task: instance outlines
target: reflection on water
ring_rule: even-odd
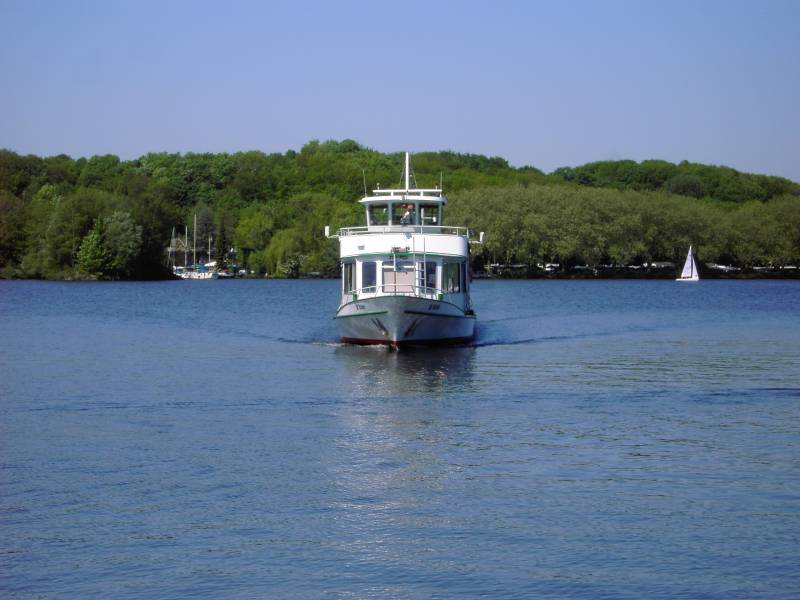
[[[450,492],[463,483],[463,468],[454,454],[474,425],[469,398],[475,396],[476,348],[464,347],[390,350],[384,347],[340,346],[335,351],[340,387],[348,399],[336,411],[338,433],[333,450],[323,455],[322,460],[326,488],[332,490],[329,508],[332,515],[328,536],[337,552],[359,563],[361,571],[388,574],[395,587],[385,589],[389,596],[405,597],[421,578],[434,577],[442,567],[447,572],[456,561],[459,550],[451,551],[439,541],[448,539],[458,518],[449,509]]]
[[[336,348],[335,353],[342,367],[340,389],[350,389],[354,397],[377,397],[410,396],[422,394],[453,393],[465,392],[471,389],[475,367],[476,347],[406,348],[397,351],[381,346],[360,346],[344,345]]]

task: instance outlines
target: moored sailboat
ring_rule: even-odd
[[[188,225],[185,231],[185,239],[181,241],[180,237],[176,237],[174,228],[173,228],[171,240],[168,250],[170,257],[170,263],[172,267],[173,275],[181,279],[188,280],[204,280],[217,279],[220,275],[220,271],[218,267],[217,261],[210,260],[211,256],[211,245],[212,237],[208,238],[208,262],[202,263],[197,263],[197,247],[196,243],[197,221],[196,213],[194,217],[193,242],[191,247],[192,259],[192,265],[188,263],[189,244],[188,243]],[[183,249],[184,257],[184,264],[181,266],[175,264],[175,253]]]

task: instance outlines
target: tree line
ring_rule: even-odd
[[[643,191],[661,191],[672,194],[698,198],[710,198],[726,202],[740,203],[754,200],[765,201],[787,194],[799,194],[799,185],[785,178],[754,174],[741,173],[729,167],[699,164],[686,161],[676,164],[661,160],[646,160],[639,163],[629,160],[592,162],[575,168],[565,167],[557,169],[552,173],[552,177],[584,186]]]
[[[704,200],[658,192],[534,185],[469,190],[455,195],[450,208],[450,219],[464,224],[474,231],[487,232],[485,244],[479,247],[478,256],[484,263],[521,264],[531,266],[558,263],[564,271],[579,264],[596,268],[602,265],[639,265],[662,261],[682,263],[691,244],[701,261],[748,269],[760,266],[800,265],[800,196],[787,194],[772,198],[769,202],[753,201],[738,203]]]
[[[1,277],[131,279],[169,277],[166,249],[174,233],[197,241],[198,251],[222,262],[235,262],[253,273],[292,277],[306,274],[337,275],[337,246],[320,234],[325,224],[335,228],[362,224],[363,214],[357,199],[375,187],[397,187],[402,182],[402,153],[379,153],[350,140],[307,143],[300,151],[268,154],[256,151],[231,153],[151,153],[126,162],[113,155],[74,159],[64,155],[43,158],[0,149],[0,273]],[[426,152],[413,155],[413,175],[418,187],[443,186],[451,202],[445,219],[490,234],[476,258],[486,261],[577,264],[626,263],[644,260],[676,260],[690,242],[700,249],[702,259],[744,266],[798,263],[800,185],[783,178],[746,174],[725,167],[656,161],[606,161],[545,173],[533,167],[512,168],[503,158],[450,152]]]

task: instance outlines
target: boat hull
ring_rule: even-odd
[[[379,296],[358,300],[341,306],[337,313],[336,318],[342,341],[355,344],[408,345],[454,344],[470,342],[474,337],[475,316],[467,314],[458,307],[447,302],[409,296],[396,295],[394,296]]]
[[[197,280],[204,280],[217,279],[217,273],[213,272],[206,272],[190,271],[180,276],[184,279]]]

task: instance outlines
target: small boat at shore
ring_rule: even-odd
[[[168,249],[169,259],[174,277],[186,280],[206,280],[222,278],[234,278],[233,274],[224,268],[220,269],[216,260],[203,263],[197,261],[196,233],[197,229],[197,217],[195,213],[193,241],[191,248],[188,243],[188,225],[185,230],[185,239],[177,238],[173,227],[170,245]],[[175,255],[182,251],[184,255],[183,265],[176,265]],[[209,237],[207,257],[211,258],[211,237]],[[192,264],[189,264],[189,254],[190,250],[192,255]]]
[[[692,246],[690,246],[681,274],[675,281],[699,281],[699,275],[693,253]]]
[[[219,277],[219,273],[216,261],[212,261],[208,263],[202,263],[184,267],[176,267],[175,274],[183,279],[202,280],[216,279]],[[180,272],[176,271],[180,268]]]
[[[410,186],[410,158],[406,152],[404,189],[377,189],[359,201],[365,209],[366,226],[342,228],[332,237],[326,227],[326,236],[339,239],[342,279],[341,300],[335,316],[342,341],[357,344],[377,344],[394,346],[469,342],[474,336],[476,317],[469,294],[469,231],[465,228],[442,225],[443,209],[447,201],[441,189],[417,189]]]

